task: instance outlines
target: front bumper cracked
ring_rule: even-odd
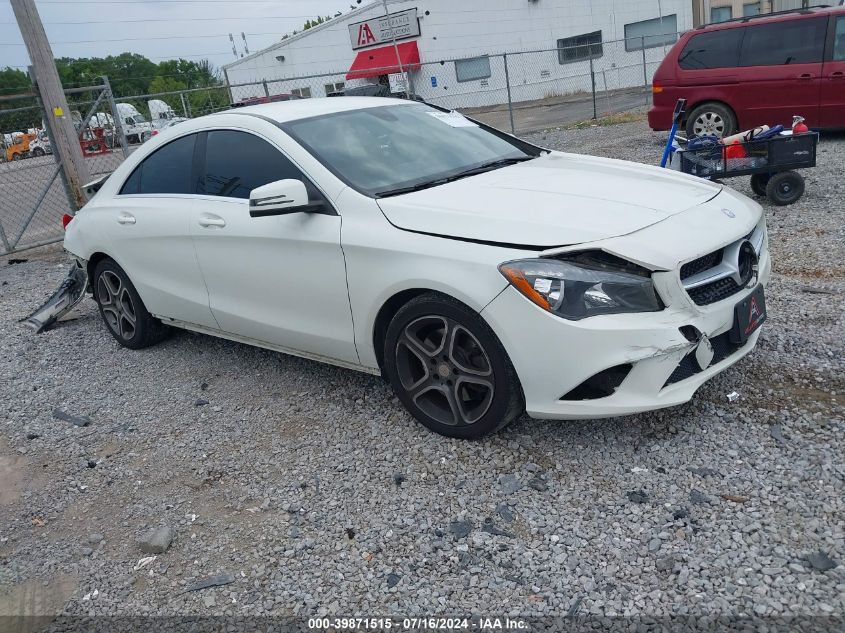
[[[686,356],[698,346],[700,342],[687,340],[679,328],[692,325],[711,340],[733,328],[734,306],[754,291],[748,288],[719,303],[700,308],[689,302],[686,306],[679,302],[658,313],[625,314],[600,316],[573,322],[548,313],[524,298],[518,291],[509,287],[484,309],[482,315],[498,335],[512,362],[523,387],[527,413],[534,418],[557,419],[586,419],[620,416],[679,405],[690,400],[702,384],[753,351],[761,331],[754,332],[743,346],[694,375],[669,385],[667,381]],[[624,380],[610,396],[584,400],[561,400],[565,395],[589,378],[607,369],[626,364],[633,366]],[[759,282],[766,286],[770,276],[770,261],[767,255],[761,263]]]

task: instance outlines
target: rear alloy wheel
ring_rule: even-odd
[[[385,345],[385,371],[397,395],[413,416],[429,429],[446,436],[467,439],[481,438],[505,426],[518,416],[524,408],[521,389],[512,366],[503,348],[487,324],[473,311],[451,298],[432,293],[414,299],[397,313],[388,329]]]
[[[122,345],[131,349],[141,349],[155,344],[166,338],[169,329],[148,312],[136,290],[122,269],[112,259],[105,259],[97,265],[94,276],[94,296],[103,319],[113,337]]]
[[[736,130],[736,122],[735,117],[729,108],[719,103],[705,103],[695,108],[690,114],[687,120],[686,127],[688,138],[703,136],[714,136],[721,138],[734,134]]]
[[[792,171],[788,171],[775,174],[769,180],[766,187],[767,196],[775,205],[782,206],[789,205],[795,202],[802,197],[805,189],[805,182],[803,177],[799,173]]]

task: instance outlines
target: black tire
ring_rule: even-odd
[[[45,155],[45,150],[41,148],[35,148],[32,153],[34,157],[40,157]]]
[[[753,191],[757,196],[763,197],[767,196],[767,192],[766,188],[771,176],[767,172],[751,175],[750,184]]]
[[[799,173],[792,171],[785,171],[773,175],[767,184],[766,189],[766,194],[773,204],[780,206],[784,206],[792,204],[801,198],[805,190],[805,182],[803,177]]]
[[[22,159],[22,154],[20,153],[15,153],[14,155],[13,153],[12,160],[14,161],[18,161]]]
[[[111,259],[105,258],[97,264],[92,281],[92,285],[101,316],[109,332],[122,346],[136,350],[152,346],[164,340],[169,335],[169,328],[151,315],[146,308],[131,281],[121,267]]]
[[[729,136],[737,132],[737,123],[736,118],[732,110],[723,104],[715,102],[708,102],[695,107],[688,116],[686,123],[686,130],[688,138],[706,135],[714,135],[720,138]]]
[[[451,297],[433,292],[416,297],[398,311],[389,325],[385,336],[384,363],[385,374],[398,397],[411,414],[428,429],[445,436],[462,439],[480,439],[505,427],[524,412],[524,398],[519,380],[507,354],[491,328],[477,313]]]

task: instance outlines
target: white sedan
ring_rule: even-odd
[[[760,205],[721,186],[669,171],[630,163],[545,150],[454,113],[411,101],[344,97],[253,106],[202,117],[163,131],[131,155],[67,226],[65,246],[87,277],[108,330],[120,344],[135,350],[155,344],[177,327],[384,376],[415,419],[440,434],[476,439],[503,427],[525,411],[534,418],[573,419],[625,415],[684,403],[704,382],[753,350],[766,316],[763,290],[771,272],[764,216]]]

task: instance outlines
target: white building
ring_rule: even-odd
[[[591,90],[593,79],[599,91],[646,85],[669,46],[676,40],[676,33],[693,27],[696,0],[387,0],[389,20],[381,0],[375,0],[328,22],[285,39],[268,48],[223,66],[235,100],[287,93],[313,98],[368,83],[389,85],[390,75],[405,71],[413,91],[426,100],[451,107],[492,105],[507,102],[508,83],[515,102]],[[394,91],[402,89],[394,80]]]

